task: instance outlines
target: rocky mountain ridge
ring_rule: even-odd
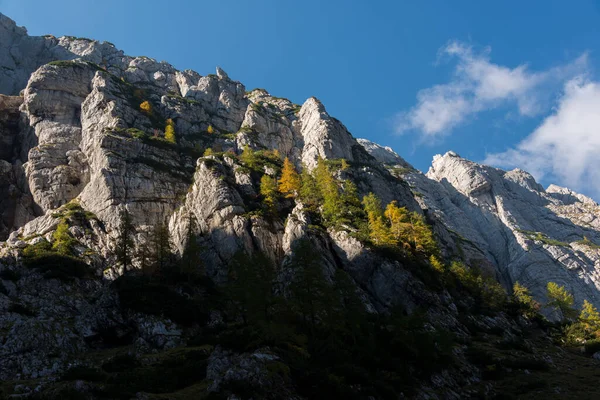
[[[363,139],[355,139],[341,122],[329,115],[321,102],[313,97],[298,105],[259,89],[249,91],[218,67],[215,75],[203,76],[191,70],[179,71],[169,64],[144,57],[129,57],[111,44],[82,38],[31,37],[6,16],[0,14],[0,241],[0,343],[0,380],[52,378],[64,372],[75,355],[117,343],[126,343],[143,352],[171,349],[186,343],[191,334],[183,322],[159,315],[122,311],[123,297],[110,284],[128,271],[115,260],[121,213],[126,210],[136,228],[133,246],[139,251],[147,242],[148,232],[165,223],[174,248],[182,255],[192,232],[202,253],[202,262],[210,279],[220,285],[228,281],[228,266],[238,253],[262,253],[278,267],[279,280],[287,281],[295,243],[306,237],[316,246],[330,282],[340,269],[349,275],[365,306],[373,313],[385,313],[399,306],[408,314],[424,308],[429,319],[464,338],[468,330],[457,308],[461,302],[446,291],[432,291],[406,263],[385,256],[359,240],[351,228],[320,227],[301,202],[283,198],[278,210],[285,214],[272,218],[256,211],[260,192],[259,175],[277,177],[280,159],[288,157],[296,167],[314,171],[320,159],[345,167],[335,168],[336,178],[355,183],[359,198],[374,192],[384,205],[393,201],[424,216],[433,229],[445,260],[459,260],[498,279],[508,291],[517,281],[530,289],[535,298],[544,303],[547,282],[557,282],[572,292],[579,307],[585,299],[600,307],[598,265],[600,258],[600,207],[591,199],[555,185],[545,190],[524,170],[505,171],[473,163],[452,152],[436,157],[428,173],[423,175],[390,149]],[[76,257],[90,267],[92,278],[61,282],[24,266],[28,249],[56,241],[57,230],[66,221]],[[255,360],[274,359],[267,350],[240,355],[214,350],[207,372],[215,388],[235,371],[257,368]],[[477,380],[476,370],[465,364],[452,373],[441,373],[422,388],[421,395],[432,396],[438,388],[449,388],[449,393]],[[501,316],[472,322],[478,326],[518,333],[524,327]],[[241,160],[244,149],[251,149],[262,158],[254,170]],[[165,140],[164,129],[171,120],[177,137],[175,143]],[[219,313],[212,313],[210,324],[218,324]]]

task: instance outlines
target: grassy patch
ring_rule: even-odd
[[[546,245],[568,247],[570,244],[556,240],[549,237],[545,234],[541,232],[530,231],[519,229],[517,229],[517,233],[518,232],[525,234],[528,239],[534,241],[539,241]]]

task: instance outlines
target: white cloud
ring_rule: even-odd
[[[417,95],[417,104],[407,112],[400,113],[396,120],[396,129],[399,134],[409,131],[420,131],[424,137],[429,139],[449,134],[452,129],[464,122],[469,117],[480,112],[496,108],[508,104],[516,104],[519,114],[526,116],[537,115],[546,108],[556,88],[561,86],[564,81],[582,73],[587,68],[587,54],[583,55],[570,64],[538,72],[530,72],[526,64],[511,68],[492,63],[489,56],[490,52],[489,48],[480,53],[473,52],[473,48],[455,40],[441,49],[438,56],[442,58],[450,57],[457,60],[453,78],[450,82],[421,90]]]
[[[566,82],[564,92],[554,113],[546,118],[537,129],[514,148],[502,153],[488,154],[484,163],[506,168],[519,167],[529,171],[538,179],[546,177],[556,179],[558,184],[577,190],[585,189],[593,192],[596,196],[600,195],[600,82],[590,81],[581,76]]]

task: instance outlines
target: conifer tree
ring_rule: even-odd
[[[145,113],[149,115],[152,114],[152,105],[147,101],[145,101],[140,104],[140,109]]]
[[[326,320],[328,315],[332,315],[332,310],[334,297],[332,288],[327,281],[325,277],[321,260],[321,256],[312,245],[308,239],[302,239],[297,242],[293,248],[293,254],[290,265],[291,268],[294,272],[294,278],[289,287],[292,295],[292,307],[303,319],[306,324],[313,330],[319,320]]]
[[[345,216],[351,223],[364,218],[365,214],[360,200],[358,194],[358,190],[356,186],[353,182],[349,180],[345,180],[343,183],[343,188],[341,196],[342,211]]]
[[[176,143],[176,137],[175,132],[174,123],[172,119],[167,119],[166,123],[165,132],[165,140],[169,142],[170,143]]]
[[[162,221],[155,224],[150,242],[152,254],[151,259],[155,270],[159,271],[171,265],[173,258],[172,246],[170,238],[170,234],[167,225]]]
[[[152,252],[149,246],[148,234],[144,233],[144,237],[143,242],[138,245],[136,252],[135,257],[139,262],[140,268],[142,272],[146,274],[151,276],[155,274],[154,266],[152,258]]]
[[[410,229],[410,233],[412,237],[412,244],[416,250],[424,253],[428,255],[433,254],[437,254],[439,251],[437,243],[430,227],[425,221],[423,216],[415,212],[409,212]]]
[[[369,237],[374,244],[382,246],[387,246],[396,244],[397,242],[394,238],[385,222],[380,201],[375,194],[370,193],[363,198],[363,204],[367,214],[369,231]]]
[[[278,196],[277,183],[276,179],[266,174],[261,177],[260,186],[260,193],[263,197],[263,200],[268,212],[272,213],[276,212],[277,198]]]
[[[546,305],[548,307],[554,308],[560,311],[565,319],[572,319],[576,316],[575,311],[573,308],[574,300],[573,295],[568,292],[564,287],[559,285],[554,282],[548,282],[547,287],[547,295],[548,301]]]
[[[341,161],[341,165],[340,167],[341,171],[346,171],[349,167],[349,165],[347,161],[345,161],[347,160],[342,158]]]
[[[396,201],[393,201],[387,205],[384,215],[389,220],[390,224],[390,229],[392,234],[396,239],[400,241],[408,236],[408,232],[410,231],[410,225],[409,221],[408,212],[405,207],[398,207]]]
[[[524,309],[524,314],[529,317],[533,317],[539,311],[540,305],[533,298],[530,294],[529,290],[518,282],[513,285],[513,297],[516,302]]]
[[[186,244],[180,262],[182,274],[187,277],[189,282],[194,276],[204,276],[205,274],[204,266],[201,257],[201,248],[198,244],[197,235],[194,233],[196,228],[196,221],[192,213],[188,214],[186,240]]]
[[[406,244],[413,250],[423,252],[428,255],[437,254],[438,248],[431,229],[422,216],[415,212],[410,212],[404,207],[398,207],[397,202],[393,201],[386,206],[385,217],[389,220],[391,232],[395,240]]]
[[[278,190],[282,194],[287,198],[293,198],[297,197],[300,191],[301,185],[300,175],[299,175],[294,166],[287,157],[284,160],[281,178],[280,177]]]
[[[240,160],[247,166],[252,169],[256,169],[258,166],[258,159],[254,151],[247,145],[245,145],[243,149],[242,153],[240,156]]]
[[[119,223],[116,247],[116,252],[117,262],[122,266],[125,271],[127,271],[131,265],[131,261],[134,248],[133,236],[135,233],[135,228],[133,224],[131,216],[126,208],[121,208],[119,216]]]
[[[317,207],[321,200],[321,196],[314,177],[307,169],[309,168],[303,167],[300,177],[301,183],[300,194],[300,198],[303,203],[309,207]]]
[[[580,321],[583,325],[586,331],[594,333],[600,331],[600,314],[596,308],[591,303],[586,300],[584,300],[582,309],[579,318]]]
[[[318,188],[323,200],[322,207],[322,213],[325,220],[330,224],[336,224],[341,208],[340,194],[338,185],[323,158],[319,157],[317,163],[317,165],[313,172],[316,182]]]
[[[230,264],[230,278],[228,286],[230,295],[234,306],[241,316],[245,324],[267,322],[271,319],[271,309],[274,304],[273,287],[273,281],[275,276],[275,272],[271,261],[261,253],[256,253],[250,256],[243,252],[238,252],[233,258]]]
[[[447,270],[445,266],[435,255],[431,255],[429,258],[430,264],[434,270],[438,272],[439,273],[443,273]]]
[[[340,325],[345,325],[347,332],[352,337],[353,345],[358,346],[362,345],[358,339],[360,337],[362,328],[366,325],[367,315],[365,306],[357,291],[357,286],[349,275],[341,269],[336,269],[335,275],[334,288],[339,298],[339,312],[341,320]]]

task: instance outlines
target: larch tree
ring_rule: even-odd
[[[341,204],[339,188],[336,181],[323,158],[319,157],[317,163],[317,165],[313,172],[319,191],[323,199],[322,208],[322,213],[324,218],[328,223],[333,224],[337,222],[336,220],[339,214]]]
[[[165,132],[165,140],[170,143],[176,143],[175,125],[173,120],[171,119],[167,119],[166,123]]]
[[[279,180],[279,184],[278,189],[281,194],[286,198],[296,198],[300,191],[301,185],[301,181],[300,176],[296,170],[294,166],[287,157],[284,160],[281,178]]]
[[[580,321],[588,331],[593,332],[598,332],[600,329],[600,314],[594,305],[586,300],[584,300],[581,312],[579,318]]]
[[[119,221],[118,234],[116,244],[116,255],[117,261],[126,272],[131,265],[132,256],[134,249],[134,244],[133,237],[135,233],[135,228],[131,216],[126,208],[122,208],[119,214]]]
[[[193,277],[198,276],[205,276],[205,268],[201,257],[202,249],[198,242],[198,238],[195,233],[197,224],[193,214],[189,213],[188,215],[187,222],[186,243],[180,262],[180,269],[182,274],[187,278],[188,282],[192,280]]]
[[[534,300],[529,291],[528,288],[522,285],[517,281],[513,286],[513,297],[516,303],[524,310],[524,314],[529,317],[532,317],[539,312],[540,306],[538,302]]]
[[[145,101],[140,104],[140,109],[145,113],[149,115],[152,114],[152,106],[150,102],[149,101]]]
[[[306,205],[310,207],[317,207],[321,200],[321,196],[315,179],[313,175],[309,172],[307,167],[304,166],[301,173],[300,178],[301,182],[300,193],[300,198],[302,202]]]
[[[397,242],[391,233],[389,228],[386,224],[382,210],[381,203],[378,197],[372,193],[367,194],[369,195],[364,196],[363,201],[364,208],[367,214],[369,231],[369,237],[374,244],[384,246],[395,245]]]
[[[254,151],[247,145],[245,145],[243,149],[242,153],[240,156],[240,160],[248,167],[252,169],[256,169],[258,166],[258,159]]]
[[[562,314],[565,319],[572,319],[577,315],[573,307],[574,302],[574,298],[572,294],[567,291],[565,287],[559,285],[554,282],[548,282],[547,287],[547,295],[548,301],[546,306],[559,310]]]
[[[292,309],[301,316],[304,322],[310,327],[311,331],[315,328],[319,320],[324,321],[328,321],[329,317],[333,315],[335,304],[335,298],[332,287],[328,282],[324,273],[321,256],[308,239],[302,239],[294,244],[290,267],[294,273],[294,277],[289,286],[290,291],[292,295]]]
[[[398,207],[397,202],[393,201],[387,205],[384,215],[389,220],[390,224],[390,229],[392,234],[396,240],[401,241],[406,238],[407,234],[410,229],[410,225],[409,221],[408,212],[405,207]]]
[[[264,203],[269,213],[273,213],[276,211],[276,207],[278,194],[277,182],[276,178],[270,176],[265,174],[261,177],[260,186],[260,193],[263,197]]]

